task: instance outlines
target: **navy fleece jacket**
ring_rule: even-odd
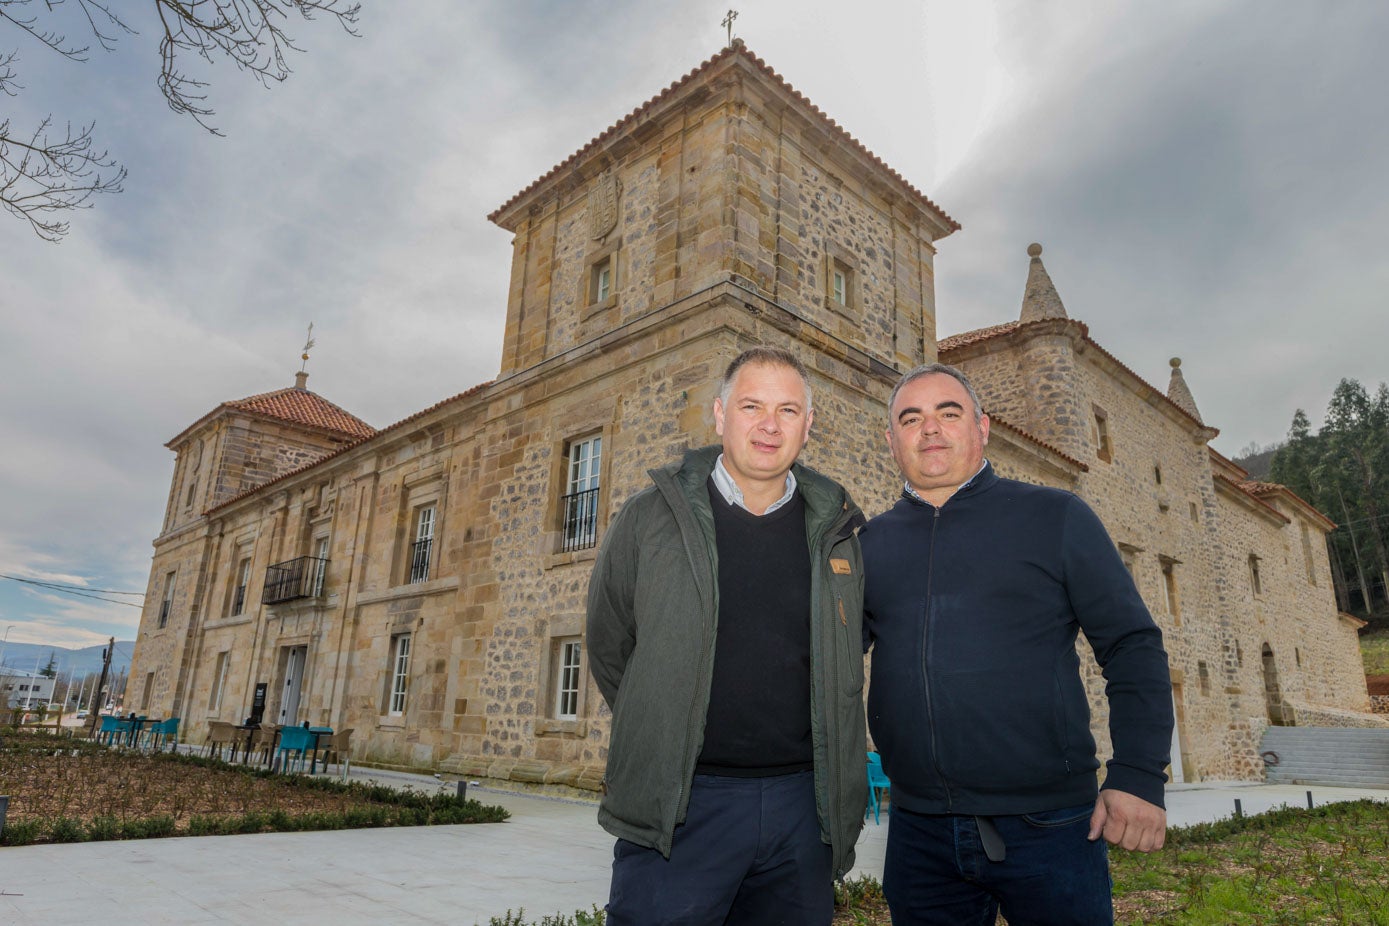
[[[866,576],[865,637],[873,652],[868,714],[870,728],[893,788],[893,804],[918,812],[1002,815],[1046,811],[1093,801],[1097,796],[1096,751],[1075,642],[1078,631],[1085,633],[1106,681],[1112,751],[1104,784],[1161,806],[1173,724],[1170,679],[1161,637],[1103,525],[1085,503],[1069,492],[1002,479],[988,466],[939,509],[906,495],[860,533]]]

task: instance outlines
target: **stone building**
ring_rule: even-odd
[[[602,775],[609,716],[584,668],[582,621],[588,574],[604,529],[625,499],[646,484],[645,471],[715,437],[710,407],[723,366],[747,345],[783,345],[806,359],[818,418],[804,461],[841,479],[870,514],[888,507],[900,488],[884,446],[885,400],[900,372],[936,357],[933,244],[960,226],[737,42],[607,129],[489,216],[514,239],[501,368],[497,377],[378,431],[309,390],[301,373],[294,387],[221,405],[168,443],[177,456],[167,516],[156,548],[126,708],[180,717],[195,742],[210,720],[310,721],[350,729],[357,760],[593,789]],[[940,354],[976,374],[999,418],[989,452],[1004,473],[1077,490],[1098,506],[1155,609],[1165,586],[1182,602],[1164,626],[1173,637],[1175,695],[1183,715],[1182,766],[1193,775],[1256,775],[1254,738],[1269,678],[1280,720],[1301,720],[1313,710],[1362,712],[1368,704],[1353,637],[1331,606],[1322,517],[1281,488],[1244,487],[1240,471],[1214,453],[1188,393],[1163,397],[1088,339],[1084,324],[1067,319],[1038,259],[1021,321],[942,342]],[[1020,363],[1034,363],[1044,387],[1017,388]],[[1110,462],[1097,462],[1096,435],[1108,439]],[[1243,584],[1253,567],[1264,584],[1256,594]],[[1285,564],[1306,561],[1300,585]]]

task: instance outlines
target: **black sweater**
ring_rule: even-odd
[[[866,576],[865,638],[874,648],[867,718],[898,806],[922,813],[1017,814],[1057,809],[1094,800],[1097,795],[1095,744],[1089,730],[1089,709],[1075,645],[1077,631],[1084,631],[1106,680],[1113,758],[1108,762],[1105,785],[1162,806],[1172,727],[1170,676],[1160,634],[1098,517],[1071,493],[999,478],[990,465],[939,509],[904,494],[894,507],[871,521],[861,534]]]

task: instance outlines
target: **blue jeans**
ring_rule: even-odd
[[[1010,926],[1112,926],[1113,917],[1107,846],[1102,837],[1091,843],[1087,838],[1093,803],[1040,813],[990,817],[1005,846],[1004,861],[988,860],[974,816],[917,814],[897,807],[892,808],[884,873],[884,891],[895,926],[992,926],[1000,909]]]
[[[676,828],[669,860],[657,851],[619,838],[615,847],[607,920],[609,926],[830,926],[833,913],[832,855],[830,847],[820,840],[813,771],[766,778],[741,778],[695,775],[685,821]]]

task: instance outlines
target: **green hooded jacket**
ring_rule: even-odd
[[[610,525],[589,583],[586,637],[590,670],[613,715],[600,823],[610,834],[670,855],[675,828],[685,817],[696,761],[701,750],[713,670],[718,609],[716,546],[707,483],[721,449],[714,446],[688,452],[682,462],[649,472],[654,484],[630,498]],[[796,464],[793,470],[804,502],[811,566],[812,729],[817,808],[822,840],[832,847],[834,876],[841,877],[851,869],[867,801],[862,633],[863,568],[856,531],[865,518],[841,485],[812,470]]]

